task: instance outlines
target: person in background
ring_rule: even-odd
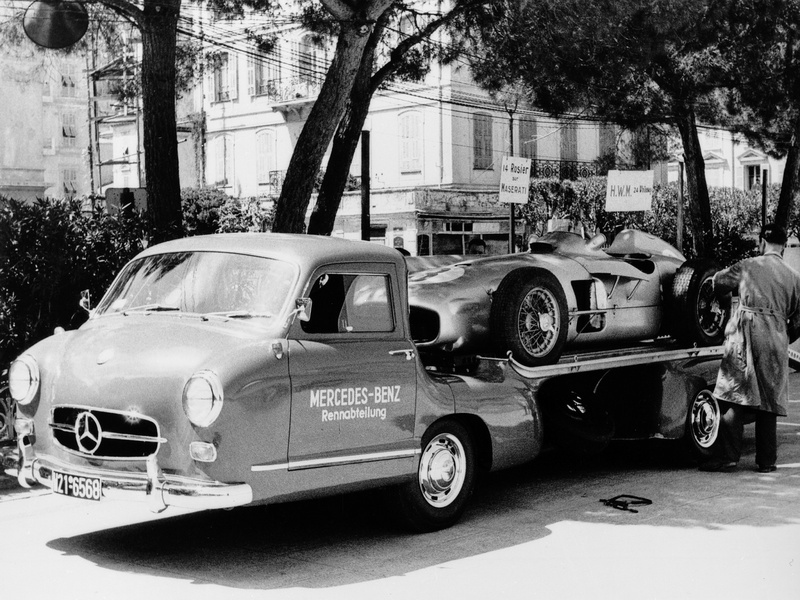
[[[716,296],[738,293],[739,303],[726,327],[724,353],[713,394],[722,403],[720,407],[722,414],[715,457],[699,465],[702,471],[733,471],[740,460],[744,423],[755,421],[757,471],[764,473],[775,471],[777,458],[777,416],[787,416],[788,398],[788,345],[800,336],[800,274],[784,263],[782,256],[787,237],[785,230],[773,224],[766,224],[761,230],[759,242],[760,256],[743,260],[717,273],[713,280]]]
[[[486,254],[486,244],[484,240],[476,237],[471,239],[468,245],[468,254]]]

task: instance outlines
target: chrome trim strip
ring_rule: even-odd
[[[162,437],[147,436],[131,434],[123,434],[103,431],[100,438],[148,443],[166,443],[168,440]],[[75,433],[75,428],[65,425],[50,423],[49,425],[51,429],[73,434]]]
[[[102,438],[107,439],[121,440],[148,443],[166,443],[167,441],[165,438],[130,434],[122,434],[104,431],[102,434]]]
[[[341,466],[345,465],[413,457],[421,454],[421,449],[411,449],[407,450],[388,451],[365,454],[297,461],[291,461],[286,463],[262,465],[251,465],[251,471],[256,472],[262,472],[284,470],[295,470],[315,468],[327,466]]]

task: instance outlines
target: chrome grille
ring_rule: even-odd
[[[161,444],[167,440],[161,438],[157,422],[149,417],[130,411],[118,411],[79,406],[62,405],[52,408],[50,425],[53,436],[57,444],[70,451],[88,457],[103,459],[132,460],[143,460],[157,452]]]

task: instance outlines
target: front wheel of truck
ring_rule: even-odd
[[[435,423],[424,436],[420,460],[416,478],[397,489],[396,500],[398,515],[406,526],[418,532],[430,532],[450,527],[461,517],[475,484],[476,471],[474,446],[468,430],[458,422],[449,420]]]

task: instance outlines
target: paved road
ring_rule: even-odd
[[[410,535],[394,529],[377,493],[369,493],[270,507],[247,507],[231,511],[152,515],[142,505],[125,503],[90,503],[57,497],[43,491],[22,492],[8,482],[0,483],[0,531],[6,544],[0,566],[2,598],[119,599],[359,598],[370,599],[402,598],[687,599],[800,599],[800,373],[792,376],[791,417],[779,420],[779,470],[767,476],[754,472],[752,426],[748,427],[746,454],[737,473],[703,474],[680,461],[673,442],[617,443],[598,460],[582,464],[553,452],[524,467],[486,477],[462,522],[449,530],[427,535]],[[653,500],[635,513],[612,509],[599,501],[626,493]]]

